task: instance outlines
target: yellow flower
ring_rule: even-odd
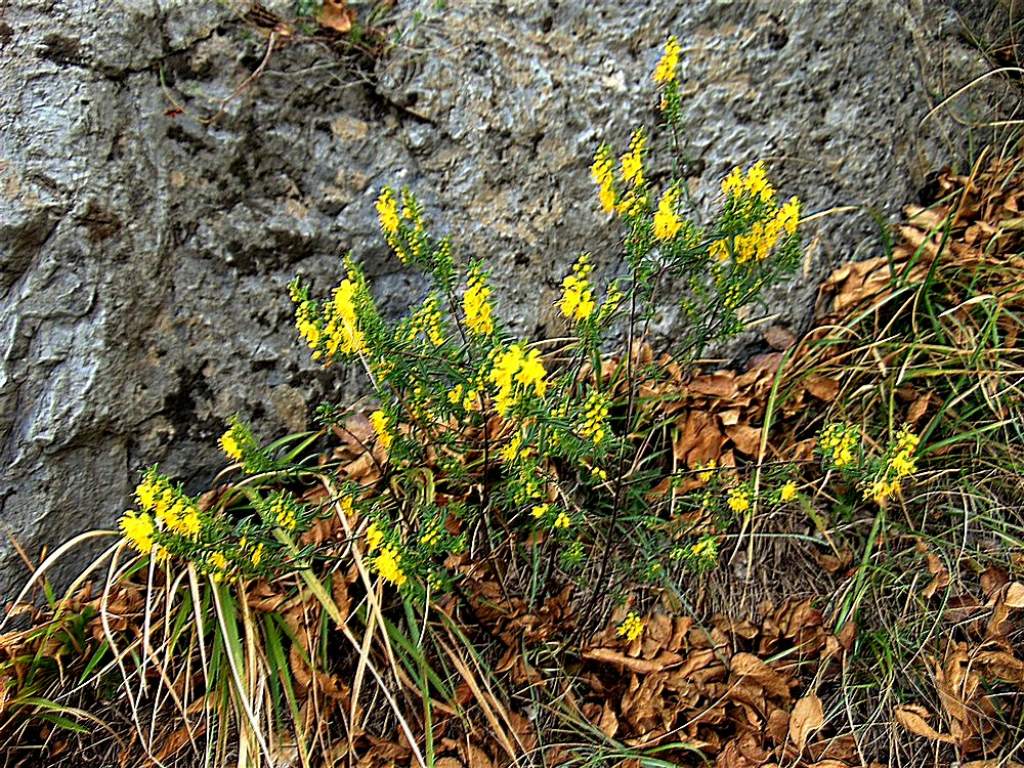
[[[435,545],[440,540],[441,534],[440,526],[435,526],[426,531],[420,538],[420,543],[429,547]]]
[[[644,184],[643,157],[647,139],[645,130],[641,126],[633,133],[630,143],[629,151],[621,156],[621,173],[624,182],[639,187]]]
[[[720,263],[727,261],[729,258],[729,252],[727,242],[722,238],[711,243],[709,250],[709,256],[714,260]]]
[[[767,179],[767,173],[763,161],[758,161],[755,165],[748,169],[744,183],[745,191],[753,198],[760,198],[763,202],[768,203],[774,199],[774,189]]]
[[[797,197],[793,197],[782,206],[776,216],[776,221],[780,227],[787,235],[791,235],[795,233],[797,229],[799,221],[801,204]]]
[[[125,539],[140,553],[147,554],[151,551],[154,541],[155,526],[152,518],[148,513],[127,511],[120,520],[120,528]]]
[[[260,543],[254,548],[249,556],[251,565],[255,568],[259,566],[264,554],[265,548],[264,544]]]
[[[219,444],[225,454],[231,459],[235,461],[241,461],[243,457],[242,449],[235,437],[233,433],[234,429],[230,429],[220,437]]]
[[[837,468],[842,468],[853,464],[855,460],[854,449],[857,443],[858,435],[856,428],[837,424],[831,424],[822,431],[819,441],[822,452],[829,457]]]
[[[590,394],[584,404],[584,417],[579,429],[581,437],[591,440],[595,445],[601,443],[606,433],[606,427],[609,408],[609,397],[596,391]]]
[[[704,536],[691,546],[691,556],[700,559],[714,559],[717,555],[717,543],[714,537],[710,536]]]
[[[214,552],[209,555],[208,562],[211,579],[216,583],[222,582],[228,574],[229,562],[222,552]]]
[[[744,187],[743,173],[739,167],[734,167],[732,171],[724,178],[721,184],[722,192],[727,196],[733,196],[741,192]]]
[[[635,612],[630,611],[627,615],[616,631],[617,635],[624,638],[628,642],[632,642],[640,638],[643,634],[645,627],[644,623]]]
[[[610,147],[604,145],[598,149],[591,167],[591,173],[593,180],[599,185],[599,200],[604,211],[609,214],[614,213],[615,209],[615,196],[613,176],[614,163]]]
[[[562,283],[562,294],[557,304],[563,316],[577,322],[587,319],[592,315],[596,305],[593,296],[593,290],[588,278],[593,268],[589,261],[589,255],[583,254],[572,267],[573,273],[565,278]]]
[[[197,537],[201,529],[201,520],[198,509],[193,503],[187,503],[185,512],[180,518],[180,525],[178,530],[176,531],[182,535],[193,539]]]
[[[486,285],[483,277],[478,268],[473,268],[468,277],[467,288],[463,296],[463,307],[467,326],[471,332],[480,335],[490,335],[494,329],[492,314],[492,307],[489,301],[491,291]]]
[[[323,332],[327,339],[327,351],[332,356],[339,351],[343,354],[362,354],[367,351],[364,335],[359,328],[358,313],[355,305],[356,285],[351,279],[344,279],[334,291],[331,316]]]
[[[384,534],[375,521],[368,526],[366,531],[367,551],[372,553],[379,548],[384,538]]]
[[[790,480],[789,482],[785,483],[780,490],[779,495],[780,500],[785,503],[791,501],[797,497],[798,493],[798,489],[796,483]]]
[[[706,484],[711,480],[717,467],[717,460],[713,458],[706,464],[698,465],[697,477],[699,481]]]
[[[553,524],[554,529],[568,529],[571,525],[571,519],[567,513],[561,510],[557,516]]]
[[[544,503],[545,504],[534,505],[531,511],[531,515],[536,519],[544,517],[548,512],[550,508],[550,504]]]
[[[668,240],[674,237],[681,227],[681,222],[675,211],[676,204],[679,196],[679,189],[671,186],[662,196],[654,216],[654,236],[660,240]]]
[[[676,80],[679,59],[681,52],[681,47],[675,35],[669,37],[666,43],[663,54],[656,66],[652,77],[655,82],[660,85],[666,85]]]
[[[496,352],[489,379],[496,387],[495,406],[500,416],[505,416],[518,401],[521,393],[532,386],[535,396],[542,397],[546,393],[546,372],[540,359],[540,352],[536,349],[524,354],[522,344],[513,344],[507,350]]]
[[[387,451],[391,446],[393,441],[393,436],[390,430],[390,422],[386,413],[382,410],[376,410],[371,414],[370,419],[372,425],[377,435],[379,444]]]
[[[729,507],[734,513],[739,514],[749,511],[751,508],[750,494],[744,487],[738,487],[730,490],[727,497],[727,503]]]
[[[270,508],[271,516],[276,525],[286,531],[292,531],[297,525],[297,516],[296,511],[292,505],[290,505],[284,496],[278,496],[272,503]]]
[[[389,581],[400,587],[406,582],[407,578],[400,565],[401,557],[396,548],[392,546],[386,546],[381,549],[380,553],[374,560],[374,564],[379,574],[387,581]]]
[[[386,187],[381,191],[375,205],[378,215],[379,222],[382,230],[386,236],[392,237],[397,233],[399,224],[399,217],[397,203],[393,190]]]

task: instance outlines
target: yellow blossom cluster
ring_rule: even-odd
[[[881,471],[881,475],[866,486],[864,493],[865,498],[873,498],[877,504],[882,505],[899,490],[903,479],[913,474],[917,470],[915,453],[919,443],[919,437],[910,431],[909,427],[905,426],[899,432],[890,450],[890,456],[886,465]]]
[[[654,215],[654,237],[660,240],[669,240],[676,236],[682,225],[676,210],[680,192],[678,187],[674,186],[666,190],[660,199]]]
[[[635,612],[630,611],[617,629],[616,633],[619,637],[623,637],[627,642],[632,642],[640,638],[643,634],[645,627],[644,623]]]
[[[736,198],[746,197],[752,200],[759,200],[764,203],[770,203],[774,201],[775,190],[767,178],[767,172],[763,161],[758,161],[744,173],[739,167],[735,167],[725,178],[721,184],[722,191],[727,197]]]
[[[389,243],[398,234],[399,222],[399,215],[397,201],[393,190],[389,188],[384,188],[379,195],[375,204],[381,229]]]
[[[755,202],[767,207],[757,209],[761,218],[753,224],[748,232],[735,236],[731,244],[725,239],[718,239],[711,243],[709,252],[713,261],[726,262],[732,253],[739,264],[753,260],[762,261],[767,258],[783,236],[791,236],[797,231],[800,215],[800,202],[795,196],[779,207],[775,202],[775,191],[768,180],[764,164],[759,161],[744,174],[738,166],[722,181],[722,191],[737,204],[750,210],[749,206]]]
[[[329,306],[327,322],[323,330],[328,354],[332,356],[340,352],[345,355],[366,353],[367,349],[364,336],[359,327],[358,313],[355,305],[356,285],[353,280],[345,278],[333,292],[333,300]]]
[[[598,196],[603,210],[609,214],[615,213],[616,207],[616,196],[614,186],[614,159],[610,147],[602,145],[595,155],[591,170],[592,177],[599,188]]]
[[[322,337],[322,331],[316,311],[316,302],[304,299],[298,292],[297,287],[293,285],[291,292],[292,301],[296,303],[295,316],[295,324],[300,336],[307,344],[312,351],[312,358],[317,361],[322,354],[319,348]]]
[[[536,519],[544,518],[548,513],[550,509],[550,504],[546,503],[534,505],[531,510],[531,516]]]
[[[393,441],[393,437],[390,420],[387,414],[382,410],[377,409],[370,416],[370,421],[377,436],[378,442],[385,450],[390,449]]]
[[[644,185],[645,181],[643,163],[647,140],[647,134],[645,128],[641,127],[635,130],[631,138],[628,151],[620,157],[621,174],[623,181],[627,184],[631,184],[635,187],[640,187]]]
[[[207,556],[204,570],[208,573],[211,579],[215,583],[221,583],[230,577],[231,570],[229,561],[223,553],[219,551],[214,551]]]
[[[298,511],[296,507],[283,493],[273,498],[270,502],[268,510],[270,520],[281,529],[287,532],[293,531],[297,527],[298,521]]]
[[[399,587],[403,586],[407,582],[407,577],[401,566],[401,555],[395,546],[384,546],[380,549],[380,553],[373,559],[373,565],[381,577]]]
[[[428,528],[420,537],[420,543],[428,547],[432,547],[440,541],[441,535],[441,525],[435,525]]]
[[[367,543],[367,551],[371,553],[377,550],[380,546],[384,538],[384,533],[378,525],[376,521],[372,521],[368,527],[365,534]]]
[[[527,353],[521,343],[516,343],[504,350],[498,349],[494,354],[489,380],[496,386],[495,407],[500,416],[506,416],[513,406],[517,404],[522,394],[531,389],[537,397],[543,397],[547,389],[546,372],[537,349],[531,350]]]
[[[151,471],[136,488],[136,498],[143,513],[151,513],[159,527],[186,538],[195,539],[200,532],[202,525],[198,507],[190,497],[173,487],[167,479]]]
[[[717,562],[718,556],[718,541],[713,535],[706,535],[702,537],[690,547],[689,556],[699,567],[707,567],[712,566]]]
[[[494,329],[492,314],[493,309],[489,299],[491,292],[485,281],[484,276],[478,267],[474,266],[470,271],[467,280],[467,287],[463,297],[463,309],[467,326],[472,333],[479,335],[490,335]]]
[[[819,446],[823,454],[838,468],[848,467],[854,463],[856,457],[854,451],[858,442],[858,430],[854,427],[841,424],[830,424],[822,432],[819,437]]]
[[[795,499],[798,494],[798,489],[797,484],[793,481],[788,481],[779,489],[779,498],[782,503],[787,503]]]
[[[242,461],[243,457],[243,449],[235,434],[235,429],[231,428],[224,433],[219,440],[219,444],[226,456],[235,461]]]
[[[681,53],[681,47],[675,35],[669,37],[666,43],[663,54],[656,66],[652,78],[656,84],[662,85],[666,85],[676,80],[678,65]]]
[[[407,341],[412,341],[421,331],[434,347],[439,347],[445,342],[442,314],[439,301],[435,294],[430,294],[413,314],[410,319],[409,330]]]
[[[726,501],[728,506],[733,513],[740,514],[747,512],[751,509],[751,499],[750,492],[745,488],[740,486],[731,489],[728,493]]]
[[[601,392],[593,391],[588,397],[583,406],[583,419],[579,426],[579,432],[584,439],[589,439],[595,444],[600,444],[606,435],[607,423],[609,408],[609,398]]]
[[[155,527],[152,516],[146,513],[129,510],[124,513],[120,520],[119,526],[123,536],[138,552],[145,554],[150,553],[154,545]]]
[[[479,394],[478,390],[474,388],[468,388],[460,383],[454,386],[447,394],[447,399],[453,405],[460,407],[465,411],[480,410]]]
[[[585,320],[591,316],[595,308],[595,302],[593,296],[593,288],[589,280],[593,268],[588,254],[582,254],[572,268],[572,273],[564,278],[562,282],[562,294],[557,303],[562,315],[576,323]]]

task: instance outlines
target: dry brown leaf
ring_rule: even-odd
[[[356,13],[348,7],[346,0],[323,0],[321,8],[316,16],[317,22],[323,26],[341,33],[348,33],[352,28]]]
[[[940,734],[929,725],[925,718],[930,715],[924,707],[912,704],[899,706],[894,709],[894,716],[897,722],[905,729],[911,733],[935,741],[940,741],[946,743],[952,743],[956,740],[948,734]]]
[[[609,738],[614,738],[619,726],[617,717],[613,707],[611,706],[611,702],[606,700],[603,709],[598,725],[599,728],[604,735]]]
[[[803,751],[808,736],[821,728],[824,723],[824,715],[821,701],[815,693],[811,692],[798,700],[793,708],[789,725],[789,735],[799,751]]]
[[[612,649],[604,648],[598,648],[584,652],[582,656],[586,659],[614,664],[639,674],[650,674],[662,670],[664,666],[658,662],[632,658]]]
[[[1004,597],[1004,603],[1007,607],[1017,609],[1024,608],[1024,584],[1017,582],[1013,582],[1006,586]]]
[[[804,384],[808,392],[817,399],[826,402],[832,402],[838,394],[840,385],[838,380],[828,377],[816,375],[808,377]]]
[[[730,671],[738,677],[749,677],[765,688],[769,694],[783,698],[789,698],[790,688],[788,680],[782,675],[753,654],[743,652],[735,654],[730,663]]]

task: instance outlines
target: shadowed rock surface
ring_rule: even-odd
[[[766,158],[783,193],[799,195],[810,212],[842,205],[870,205],[889,217],[926,182],[926,174],[961,151],[946,139],[951,122],[944,111],[920,127],[921,118],[944,96],[990,67],[964,39],[954,4],[863,0],[819,2],[450,2],[445,9],[399,0],[389,33],[399,41],[377,62],[354,63],[329,45],[297,36],[270,54],[260,75],[238,91],[265,58],[268,38],[236,11],[214,2],[13,1],[0,14],[0,524],[33,554],[91,526],[110,526],[128,502],[139,468],[154,462],[192,488],[202,487],[223,462],[214,442],[237,410],[266,434],[304,428],[307,406],[358,391],[358,376],[315,367],[293,333],[286,283],[300,273],[325,291],[340,273],[340,255],[351,249],[366,265],[381,300],[396,311],[417,297],[422,284],[389,256],[379,238],[372,203],[383,183],[413,186],[441,230],[452,231],[462,254],[489,257],[504,310],[521,333],[533,335],[555,326],[551,306],[560,278],[583,247],[593,253],[604,278],[621,269],[614,227],[598,215],[587,167],[601,140],[624,144],[633,125],[658,120],[649,74],[669,32],[683,41],[693,188],[706,200],[731,166]],[[815,283],[830,266],[877,248],[877,225],[863,212],[825,217],[808,231],[808,272],[772,296],[777,322],[799,328],[808,316]],[[25,574],[7,542],[0,544],[0,596]],[[670,334],[674,316],[667,308],[659,329]]]

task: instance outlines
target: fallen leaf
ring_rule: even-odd
[[[954,738],[947,734],[941,734],[934,730],[926,721],[928,714],[927,710],[918,705],[903,705],[894,709],[894,715],[897,722],[906,730],[916,735],[924,737],[930,740],[948,743],[954,742]]]
[[[323,26],[345,34],[351,30],[356,13],[348,7],[346,0],[323,0],[321,8],[316,16],[317,22]]]
[[[799,699],[794,706],[790,719],[789,728],[789,733],[798,750],[802,752],[806,743],[807,737],[821,728],[824,723],[824,715],[821,701],[817,695],[812,692]]]

